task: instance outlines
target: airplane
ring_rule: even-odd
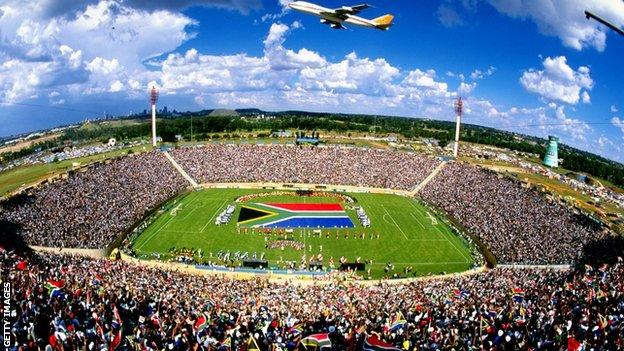
[[[371,6],[366,4],[349,6],[345,6],[335,9],[330,9],[305,1],[293,1],[288,6],[293,9],[302,12],[315,15],[321,17],[320,22],[329,26],[335,29],[345,29],[342,23],[348,23],[361,26],[383,30],[388,30],[393,24],[393,16],[389,14],[370,20],[355,15]]]

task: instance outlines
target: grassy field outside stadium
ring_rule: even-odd
[[[361,261],[373,260],[365,269],[371,269],[371,278],[380,278],[387,275],[384,269],[389,261],[396,268],[388,274],[396,273],[406,276],[459,272],[472,268],[473,264],[470,249],[464,239],[455,235],[442,219],[437,216],[416,200],[396,195],[361,193],[347,194],[357,200],[355,205],[363,207],[372,222],[369,228],[362,227],[352,206],[348,204],[343,204],[355,227],[350,229],[322,229],[322,235],[314,234],[311,229],[295,229],[289,238],[304,245],[304,250],[286,247],[271,249],[266,248],[268,242],[281,239],[278,234],[262,234],[257,230],[245,232],[237,228],[238,215],[241,209],[241,203],[236,204],[236,209],[230,222],[224,225],[215,225],[215,218],[239,196],[264,192],[263,190],[219,189],[205,189],[190,193],[165,205],[156,219],[132,241],[131,246],[138,258],[151,258],[160,253],[160,259],[171,259],[170,249],[193,248],[194,260],[218,262],[217,255],[219,251],[248,252],[250,257],[256,252],[258,259],[263,252],[271,267],[282,268],[284,261],[300,261],[303,254],[308,256],[321,254],[326,267],[331,256],[337,268],[341,256],[345,256],[350,263],[361,257]],[[248,201],[264,203],[336,203],[342,200],[334,197],[284,196],[272,195]],[[403,274],[404,267],[414,267],[408,275]],[[197,253],[201,248],[202,257]]]

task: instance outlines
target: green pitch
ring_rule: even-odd
[[[443,220],[430,211],[416,200],[394,195],[380,194],[348,194],[356,200],[356,205],[363,207],[371,222],[369,229],[361,226],[355,212],[348,203],[344,203],[347,213],[356,227],[349,229],[323,229],[320,235],[308,230],[295,229],[292,234],[285,234],[289,240],[304,246],[304,250],[287,247],[267,248],[271,242],[285,239],[276,233],[267,235],[249,229],[247,233],[238,229],[236,224],[241,205],[236,203],[236,209],[229,224],[215,225],[215,218],[240,195],[261,193],[261,190],[220,189],[207,189],[193,192],[164,206],[159,215],[131,244],[137,256],[143,258],[152,258],[158,254],[161,259],[169,259],[182,253],[201,262],[219,262],[217,252],[248,252],[250,256],[256,251],[258,259],[263,252],[271,267],[282,268],[285,261],[299,261],[304,253],[309,257],[320,253],[323,257],[324,265],[328,267],[331,256],[338,268],[340,256],[345,256],[350,263],[360,256],[361,262],[372,260],[365,268],[371,270],[371,277],[378,278],[396,273],[405,276],[403,269],[409,266],[413,268],[407,276],[457,272],[469,269],[473,264],[470,250],[465,240],[455,235]],[[335,203],[341,200],[330,197],[283,196],[260,197],[261,202],[298,203]],[[395,268],[387,273],[384,269],[389,261]]]

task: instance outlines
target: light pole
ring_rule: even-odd
[[[458,151],[460,134],[461,117],[463,113],[463,104],[462,99],[460,96],[455,103],[456,120],[456,124],[455,141],[454,150],[453,154],[456,159],[458,155]]]
[[[158,92],[155,86],[152,86],[152,88],[150,92],[150,98],[152,113],[151,121],[152,123],[152,141],[153,147],[157,147],[156,132],[156,103],[158,99]]]

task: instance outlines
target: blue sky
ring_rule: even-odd
[[[624,50],[624,40],[597,23],[584,19],[583,10],[589,9],[620,25],[624,25],[624,2],[617,0],[552,0],[368,1],[374,6],[361,14],[368,19],[392,12],[396,23],[388,32],[348,26],[348,30],[334,30],[320,23],[318,18],[287,9],[287,0],[193,0],[169,1],[120,0],[65,2],[56,0],[36,1],[4,0],[0,7],[0,136],[71,123],[106,113],[121,114],[147,109],[147,88],[155,83],[161,90],[160,104],[180,110],[255,107],[271,110],[297,109],[315,111],[373,113],[452,120],[452,102],[459,95],[466,100],[465,121],[539,136],[558,135],[563,142],[622,162],[624,138],[624,70],[620,69]],[[325,0],[316,3],[331,8],[353,3]]]

